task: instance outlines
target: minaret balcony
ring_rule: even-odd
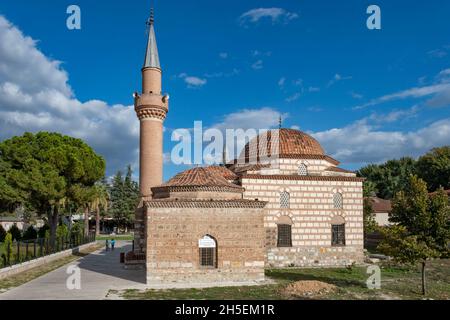
[[[163,96],[159,94],[158,94],[147,93],[139,95],[135,95],[135,103],[134,103],[136,111],[140,109],[160,109],[166,112],[167,113],[169,109],[169,100],[167,96]]]

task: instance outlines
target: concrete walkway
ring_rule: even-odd
[[[145,270],[126,270],[120,262],[120,252],[126,252],[131,250],[131,244],[127,241],[116,241],[116,250],[106,252],[104,249],[98,250],[71,263],[33,280],[23,285],[0,294],[0,300],[96,300],[105,299],[109,290],[140,289],[145,289]],[[68,290],[67,286],[67,280],[71,274],[66,273],[69,266],[79,266],[81,273],[81,289]]]

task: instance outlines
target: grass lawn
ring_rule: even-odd
[[[83,250],[76,254],[63,258],[54,261],[44,265],[40,266],[10,277],[4,279],[0,279],[0,293],[19,286],[43,275],[67,264],[91,253],[99,248],[99,246],[95,246],[89,249]]]
[[[96,240],[99,241],[103,240],[104,241],[107,239],[111,240],[113,238],[116,240],[124,240],[129,241],[134,240],[134,235],[132,234],[120,234],[118,235],[113,235],[115,236],[109,235],[102,235],[96,236]]]
[[[381,274],[382,283],[380,290],[369,290],[366,286],[367,275],[365,267],[355,267],[351,270],[343,268],[285,269],[273,269],[265,271],[267,276],[273,279],[278,283],[259,286],[223,287],[195,289],[147,290],[148,291],[128,290],[116,293],[126,299],[216,299],[220,300],[235,299],[294,299],[295,297],[283,295],[283,289],[291,282],[302,280],[316,280],[336,285],[339,289],[335,292],[321,297],[319,299],[350,299],[354,300],[363,299],[424,299],[421,293],[421,275],[419,269],[413,268],[387,267],[382,267]],[[428,281],[428,295],[424,298],[441,299],[450,299],[450,259],[431,261],[427,269]]]

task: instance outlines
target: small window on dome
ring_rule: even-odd
[[[300,164],[298,168],[298,174],[302,176],[307,176],[308,174],[308,169],[306,165],[304,164]]]
[[[286,209],[290,207],[290,194],[287,192],[285,191],[280,194],[280,207],[284,209]]]

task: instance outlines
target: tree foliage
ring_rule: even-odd
[[[22,234],[16,223],[14,223],[11,227],[9,231],[9,232],[12,236],[13,241],[18,241],[22,238]]]
[[[6,230],[4,229],[2,225],[0,225],[0,244],[2,241],[3,243],[6,236]]]
[[[112,215],[119,225],[127,224],[134,221],[135,210],[139,200],[139,186],[132,178],[132,171],[131,166],[128,166],[126,175],[124,178],[121,171],[118,171],[114,177],[110,189],[110,197],[111,205],[110,214]]]
[[[37,232],[33,226],[29,226],[25,231],[23,234],[23,240],[33,240],[37,238]]]
[[[414,158],[405,157],[398,160],[390,160],[383,164],[378,165],[372,164],[362,168],[357,172],[358,176],[365,177],[373,185],[372,188],[380,198],[387,199],[391,199],[395,194],[397,192],[403,189],[411,175],[415,174],[416,170]]]
[[[450,189],[450,146],[444,146],[444,147],[432,149],[431,151],[419,158],[416,165],[417,169],[417,175],[421,178],[427,183],[429,191],[434,191],[441,187],[445,189]]]
[[[415,264],[420,262],[422,266],[422,293],[426,294],[425,275],[425,271],[427,260],[435,258],[448,256],[449,252],[448,246],[450,242],[450,209],[447,196],[442,189],[430,196],[428,192],[426,183],[416,176],[411,176],[405,189],[397,193],[392,202],[392,209],[390,220],[394,225],[388,228],[383,231],[384,239],[378,247],[383,252],[394,257],[399,263]]]
[[[47,215],[53,245],[60,212],[69,201],[78,204],[79,194],[82,190],[93,186],[95,182],[102,178],[105,172],[105,162],[103,158],[95,153],[90,147],[81,140],[55,133],[41,132],[37,134],[26,133],[22,136],[9,139],[0,143],[0,201],[3,206],[11,206],[23,204],[33,208],[41,215]]]

